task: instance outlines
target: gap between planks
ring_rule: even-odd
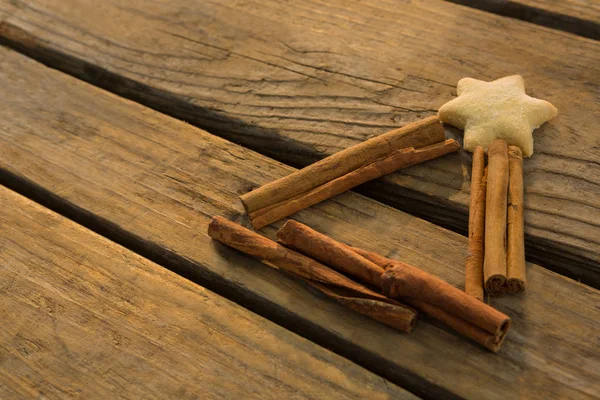
[[[597,0],[505,0],[445,0],[450,2],[475,8],[492,13],[518,19],[554,29],[560,30],[600,41],[600,9]]]

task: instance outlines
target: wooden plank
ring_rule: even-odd
[[[519,19],[556,29],[562,30],[593,39],[600,40],[600,3],[595,0],[499,0],[447,0],[455,3],[465,5],[501,15]]]
[[[526,235],[528,256],[552,269],[600,288],[600,147],[596,136],[600,106],[597,97],[600,72],[600,43],[445,2],[415,0],[399,6],[387,0],[356,2],[314,0],[287,4],[276,1],[203,1],[176,0],[167,3],[139,0],[128,1],[126,6],[118,2],[47,0],[23,1],[15,0],[0,7],[12,10],[0,29],[5,42],[48,64],[295,166],[303,165],[372,136],[435,113],[436,109],[455,95],[456,81],[465,76],[488,80],[515,73],[524,75],[531,95],[549,100],[559,108],[559,116],[536,132],[535,155],[525,163],[526,197]],[[361,191],[401,209],[466,233],[469,186],[470,155],[463,152],[413,167],[366,186]]]
[[[193,283],[9,190],[0,185],[0,311],[0,399],[16,398],[243,398],[278,399],[285,398],[417,398],[413,395],[354,364]]]
[[[4,95],[0,101],[0,181],[28,194],[66,214],[234,299],[271,319],[339,353],[418,394],[435,398],[463,397],[497,399],[556,396],[586,398],[600,394],[599,347],[600,292],[531,264],[528,268],[528,289],[523,295],[491,300],[491,304],[512,317],[514,324],[500,354],[495,355],[432,323],[420,320],[412,334],[404,334],[352,312],[315,293],[297,281],[210,240],[205,233],[211,217],[218,214],[244,222],[243,207],[236,197],[251,188],[290,173],[293,169],[181,122],[90,86],[3,48],[1,53],[0,82]],[[341,241],[399,258],[440,276],[458,286],[462,285],[467,248],[466,238],[356,194],[348,192],[298,214],[298,220]],[[273,226],[262,231],[274,238]]]

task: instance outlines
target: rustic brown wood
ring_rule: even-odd
[[[305,165],[379,134],[434,114],[439,107],[454,97],[456,82],[466,76],[490,81],[514,72],[524,76],[529,94],[552,102],[559,110],[559,116],[535,132],[535,155],[525,163],[527,255],[547,267],[600,288],[600,149],[598,142],[600,43],[527,23],[440,1],[398,1],[384,0],[359,2],[310,0],[301,2],[212,0],[199,2],[134,0],[126,2],[86,0],[16,0],[0,2],[0,8],[8,10],[0,29],[1,40],[53,66],[295,166]],[[361,191],[411,213],[467,234],[470,155],[460,152],[367,184]]]
[[[173,119],[90,86],[2,48],[0,52],[0,181],[143,253],[287,327],[320,343],[402,386],[424,396],[440,399],[454,396],[489,399],[566,397],[583,398],[596,396],[600,390],[598,331],[600,292],[529,263],[528,290],[520,295],[491,300],[491,305],[511,317],[513,324],[500,353],[495,355],[441,326],[420,320],[411,334],[404,334],[354,312],[322,296],[292,278],[213,241],[205,233],[212,215],[224,215],[240,223],[246,217],[238,195],[294,171],[289,167]],[[350,191],[295,215],[299,221],[335,239],[414,265],[460,287],[464,281],[464,263],[467,253],[467,238],[355,194]],[[273,240],[276,226],[261,231]]]
[[[516,18],[555,29],[558,29],[594,39],[600,39],[600,3],[596,0],[479,0],[447,0],[455,3],[465,5],[505,16]]]
[[[0,399],[45,398],[250,398],[271,399],[294,398],[416,398],[415,396],[354,364],[193,283],[9,190],[0,185],[0,319]]]

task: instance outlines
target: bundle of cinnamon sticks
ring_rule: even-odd
[[[304,255],[292,250],[222,217],[216,215],[208,226],[208,235],[214,239],[220,242],[259,259],[265,264],[275,268],[283,270],[303,280],[329,297],[354,310],[402,331],[410,331],[414,325],[417,314],[414,309],[384,296],[354,281],[324,265]]]
[[[294,220],[287,221],[277,234],[280,243],[274,242],[254,232],[221,217],[214,217],[207,231],[212,238],[262,260],[266,264],[286,271],[302,279],[328,296],[354,310],[400,330],[409,331],[414,325],[416,312],[413,307],[430,315],[478,343],[495,352],[499,350],[510,326],[509,317],[440,279],[413,266],[338,242]],[[369,286],[383,291],[383,295],[374,291]],[[359,281],[349,279],[346,274]]]
[[[482,301],[484,290],[491,296],[500,296],[518,293],[526,288],[523,205],[523,161],[521,149],[516,146],[508,146],[505,140],[497,139],[488,148],[488,166],[485,168],[484,151],[482,147],[477,147],[473,154],[470,209],[469,216],[469,251],[466,265],[465,292]]]
[[[499,350],[510,326],[510,318],[482,302],[436,277],[410,265],[340,243],[293,220],[288,220],[277,233],[279,243],[274,242],[253,231],[220,217],[214,217],[209,226],[208,234],[214,239],[259,259],[267,265],[283,270],[301,279],[327,296],[354,310],[402,331],[410,331],[414,325],[418,309],[441,321],[455,330],[494,352]],[[455,140],[446,140],[441,123],[435,116],[384,134],[337,153],[305,168],[241,196],[241,200],[256,230],[363,183],[400,169],[456,151],[461,147]],[[483,158],[481,154],[477,178],[479,193],[474,195],[478,200],[485,199],[486,186],[483,175]],[[479,200],[472,208],[475,228],[483,219],[484,205]],[[474,266],[483,256],[483,249],[474,248],[470,260]],[[489,179],[493,181],[500,179],[497,167],[492,167],[491,154]],[[483,245],[483,231],[474,228],[475,238]],[[501,258],[486,248],[486,256],[494,257],[491,263]],[[488,239],[486,231],[486,243],[496,244],[497,240]],[[499,213],[485,218],[500,218]]]
[[[276,221],[348,190],[356,186],[400,169],[445,155],[458,150],[461,145],[453,139],[446,140],[441,123],[436,117],[430,117],[376,137],[344,150],[280,179],[267,184],[240,197],[254,228],[259,229]]]

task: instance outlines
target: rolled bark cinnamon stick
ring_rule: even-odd
[[[485,162],[483,147],[477,146],[474,151],[472,163],[471,186],[468,235],[469,239],[465,273],[465,292],[483,302],[483,270],[484,248],[484,238],[486,191]]]
[[[509,172],[508,207],[507,240],[507,293],[513,294],[518,293],[524,290],[526,286],[526,268],[524,242],[523,191],[523,163],[522,152],[520,148],[516,146],[508,146]]]
[[[421,148],[416,150],[412,147],[393,151],[387,156],[372,163],[362,166],[357,169],[304,193],[283,201],[250,213],[250,218],[255,229],[259,229],[287,216],[339,194],[361,184],[406,167],[442,156],[460,149],[460,144],[452,138],[445,141]]]
[[[382,286],[385,294],[392,298],[405,297],[419,300],[440,308],[449,313],[455,315],[492,334],[498,334],[504,322],[509,318],[500,312],[470,296],[436,276],[428,273],[420,269],[397,260],[393,260],[360,248],[350,247],[354,251],[386,271],[382,278]],[[467,314],[463,315],[465,309],[470,310]],[[387,274],[388,271],[397,271],[393,273]]]
[[[259,259],[267,265],[281,269],[303,279],[309,284],[344,305],[358,312],[398,329],[405,331],[410,331],[414,325],[417,314],[412,308],[379,294],[314,260],[285,247],[222,217],[216,215],[208,226],[208,236],[222,243]]]
[[[440,308],[449,313],[462,319],[475,326],[480,328],[493,335],[498,336],[510,320],[507,316],[437,277],[422,270],[396,260],[393,267],[387,269],[382,277],[382,288],[385,295],[394,299],[406,298],[415,299]]]
[[[465,336],[496,353],[498,352],[505,338],[510,326],[509,323],[501,327],[498,335],[490,333],[474,325],[469,323],[462,319],[449,313],[438,307],[436,307],[424,302],[412,299],[406,299],[409,303],[419,310],[442,322],[459,333]]]
[[[293,248],[306,255],[314,259],[361,280],[381,288],[381,276],[383,269],[335,240],[328,237],[294,220],[288,220],[279,230],[277,233],[278,240],[287,246]]]
[[[277,233],[280,241],[315,259],[346,273],[382,288],[387,297],[399,298],[425,310],[427,309],[455,329],[492,350],[497,351],[510,325],[510,318],[435,276],[412,266],[365,251],[354,252],[352,248],[336,241],[300,223],[290,220]],[[377,271],[384,272],[379,279],[373,276]]]
[[[373,138],[341,151],[306,167],[283,178],[272,182],[239,197],[240,198],[248,214],[298,196],[374,161],[387,156],[394,150],[411,147],[418,148],[444,141],[445,137],[441,122],[435,117],[430,117],[422,120]]]
[[[348,246],[348,248],[377,265],[386,270],[390,268],[394,267],[394,260],[388,258],[381,255],[377,253],[365,250],[364,249],[352,246]]]
[[[488,151],[488,172],[486,194],[484,259],[484,279],[486,292],[493,296],[503,296],[506,291],[506,277],[507,273],[506,260],[507,197],[509,177],[507,147],[506,141],[497,138],[490,145]]]
[[[490,332],[458,316],[446,311],[445,306],[439,307],[419,299],[411,298],[405,298],[404,301],[422,311],[439,320],[458,332],[468,337],[474,341],[495,352],[499,350],[502,344],[510,326],[510,318],[499,312],[492,312],[491,318],[492,322],[491,326],[494,332]],[[392,270],[397,267],[399,262],[382,256],[376,253],[352,246],[351,249],[386,270]],[[503,317],[497,318],[500,313]]]
[[[414,326],[417,314],[415,310],[394,300],[386,298],[382,299],[377,299],[365,297],[361,297],[355,293],[332,285],[327,285],[313,281],[304,280],[309,284],[317,289],[327,296],[337,301],[343,305],[357,312],[370,317],[389,326],[406,332],[410,332]]]

